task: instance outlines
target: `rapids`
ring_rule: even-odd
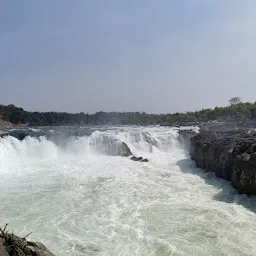
[[[161,256],[170,255],[180,256],[187,255],[256,255],[256,198],[238,194],[227,182],[217,178],[212,174],[196,168],[178,139],[177,129],[165,127],[127,127],[70,127],[30,129],[2,131],[0,139],[0,226],[9,223],[9,229],[20,236],[33,232],[29,239],[43,242],[56,256],[105,255],[157,255]],[[134,155],[149,159],[149,163],[133,162],[127,157],[121,157],[120,145],[124,142]]]

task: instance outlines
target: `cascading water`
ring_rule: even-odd
[[[24,235],[32,231],[31,239],[41,241],[57,255],[65,256],[92,255],[241,255],[256,255],[256,209],[256,199],[237,194],[228,182],[216,178],[210,173],[197,169],[177,139],[178,134],[175,129],[164,127],[113,127],[67,128],[56,128],[28,129],[9,131],[2,131],[0,141],[0,224],[8,223],[17,234]],[[134,162],[123,156],[128,149],[135,155],[150,159],[148,163]]]

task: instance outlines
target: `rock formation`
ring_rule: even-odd
[[[36,242],[31,242],[26,240],[26,238],[21,238],[13,234],[9,234],[6,230],[7,224],[4,229],[0,229],[0,256],[54,256],[54,254],[49,251],[42,243]]]
[[[134,161],[143,162],[148,162],[150,161],[146,158],[140,157],[132,156],[130,159]]]
[[[256,134],[248,134],[242,131],[234,131],[232,132],[220,133],[202,132],[191,138],[190,142],[191,142],[189,151],[193,160],[195,160],[197,166],[206,170],[214,172],[216,176],[230,181],[235,188],[241,193],[251,194],[256,195]]]
[[[128,156],[132,155],[132,153],[130,149],[126,143],[124,142],[122,142],[121,145],[120,151],[122,152],[119,154],[125,157],[129,157]]]

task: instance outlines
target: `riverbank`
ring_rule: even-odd
[[[244,131],[220,132],[208,132],[202,131],[190,139],[190,145],[189,150],[191,157],[195,162],[198,167],[215,173],[216,176],[224,179],[230,181],[233,187],[237,189],[239,193],[244,193],[252,195],[256,195],[256,134],[253,132],[249,133]]]
[[[29,125],[27,124],[15,124],[4,120],[0,118],[0,128],[2,129],[15,128],[19,128],[26,127]]]

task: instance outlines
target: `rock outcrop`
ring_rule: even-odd
[[[218,133],[202,132],[191,138],[190,142],[191,142],[189,151],[193,160],[195,160],[197,166],[206,170],[214,172],[216,176],[230,181],[235,188],[241,193],[256,195],[256,134],[248,134],[242,131],[240,132],[234,132]]]
[[[120,151],[121,153],[119,154],[125,157],[129,157],[128,156],[132,155],[132,153],[130,149],[126,143],[124,142],[122,142],[121,145]]]
[[[150,161],[146,158],[133,156],[130,158],[132,161],[144,162],[148,162]]]
[[[54,254],[49,251],[42,243],[36,242],[27,241],[25,238],[21,238],[13,234],[10,234],[5,231],[5,228],[4,230],[0,229],[1,232],[0,237],[0,256],[54,256]],[[7,224],[5,227],[6,228]]]

